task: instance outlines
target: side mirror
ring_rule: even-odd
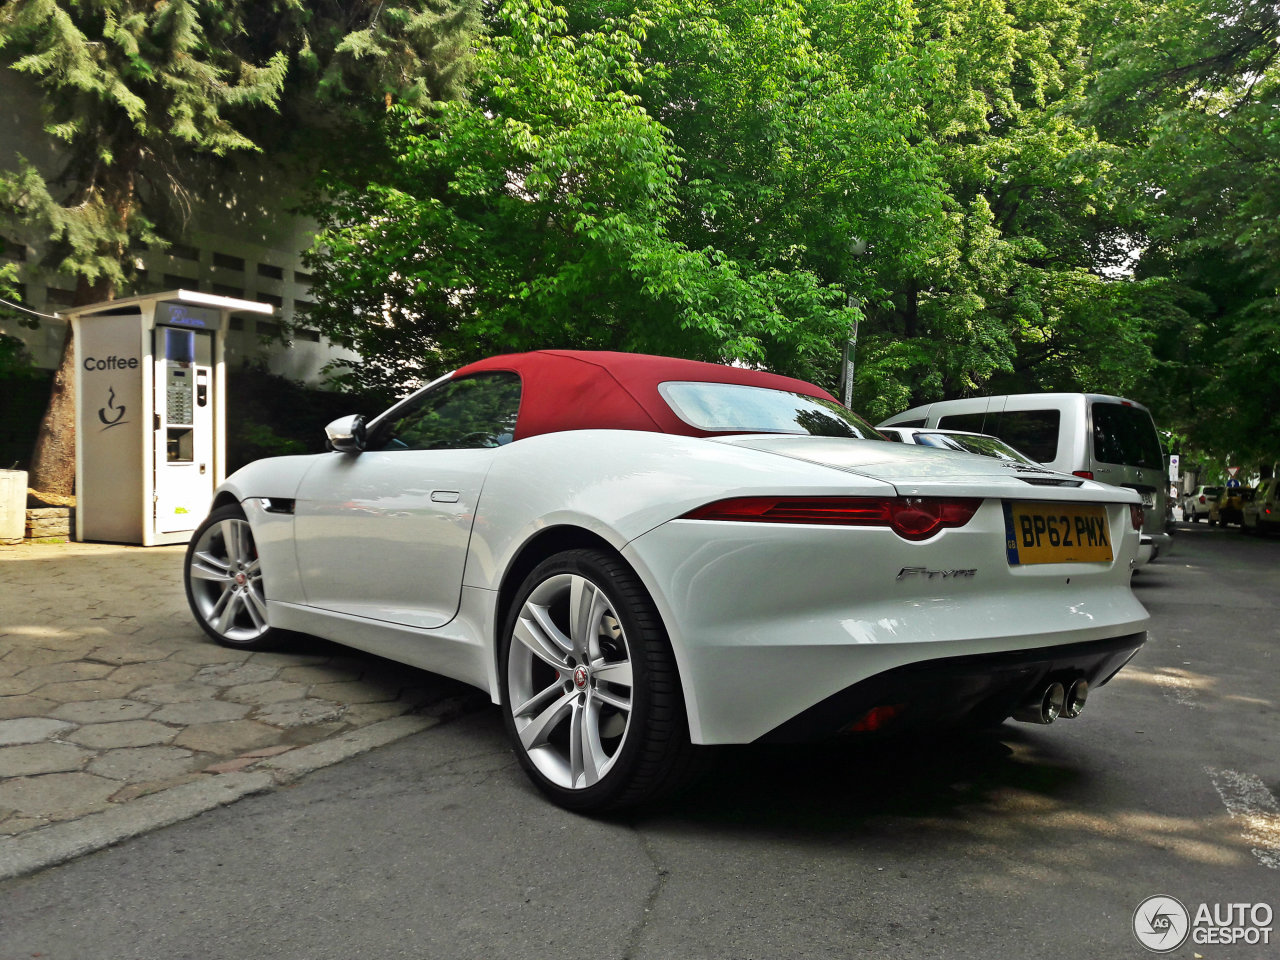
[[[365,449],[366,439],[365,419],[360,415],[351,415],[332,421],[325,429],[328,447],[336,451],[346,453],[357,453]]]

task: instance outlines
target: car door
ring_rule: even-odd
[[[514,434],[520,398],[520,378],[512,373],[488,373],[436,383],[372,423],[364,451],[326,454],[303,478],[295,507],[295,541],[300,576],[308,604],[321,609],[421,628],[440,627],[456,615],[471,530],[484,479],[495,457]]]

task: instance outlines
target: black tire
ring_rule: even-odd
[[[500,636],[498,668],[504,722],[518,760],[535,785],[558,805],[574,811],[594,813],[646,803],[671,793],[688,779],[694,755],[676,663],[660,616],[639,579],[619,558],[599,550],[575,549],[552,556],[538,565],[523,581],[505,618]],[[575,602],[580,613],[570,614]]]
[[[256,546],[246,515],[239,504],[228,504],[213,510],[193,534],[184,559],[183,576],[187,600],[194,617],[204,631],[219,644],[238,649],[260,650],[276,647],[284,635],[267,624],[265,601]]]

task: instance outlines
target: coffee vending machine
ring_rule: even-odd
[[[225,340],[231,313],[272,314],[271,305],[192,291],[177,290],[72,308],[67,313],[74,330],[76,385],[76,539],[154,545],[187,542],[207,512],[216,488],[226,476],[226,381],[224,360]]]

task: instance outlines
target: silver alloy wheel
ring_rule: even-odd
[[[602,781],[618,759],[631,726],[633,678],[630,647],[611,601],[597,585],[580,575],[567,573],[551,576],[533,589],[516,618],[507,658],[508,705],[521,746],[536,769],[554,785],[571,790],[585,789]]]
[[[189,556],[187,575],[194,607],[210,629],[231,643],[245,643],[257,640],[269,631],[261,577],[261,567],[249,523],[245,519],[227,518],[203,528]]]

